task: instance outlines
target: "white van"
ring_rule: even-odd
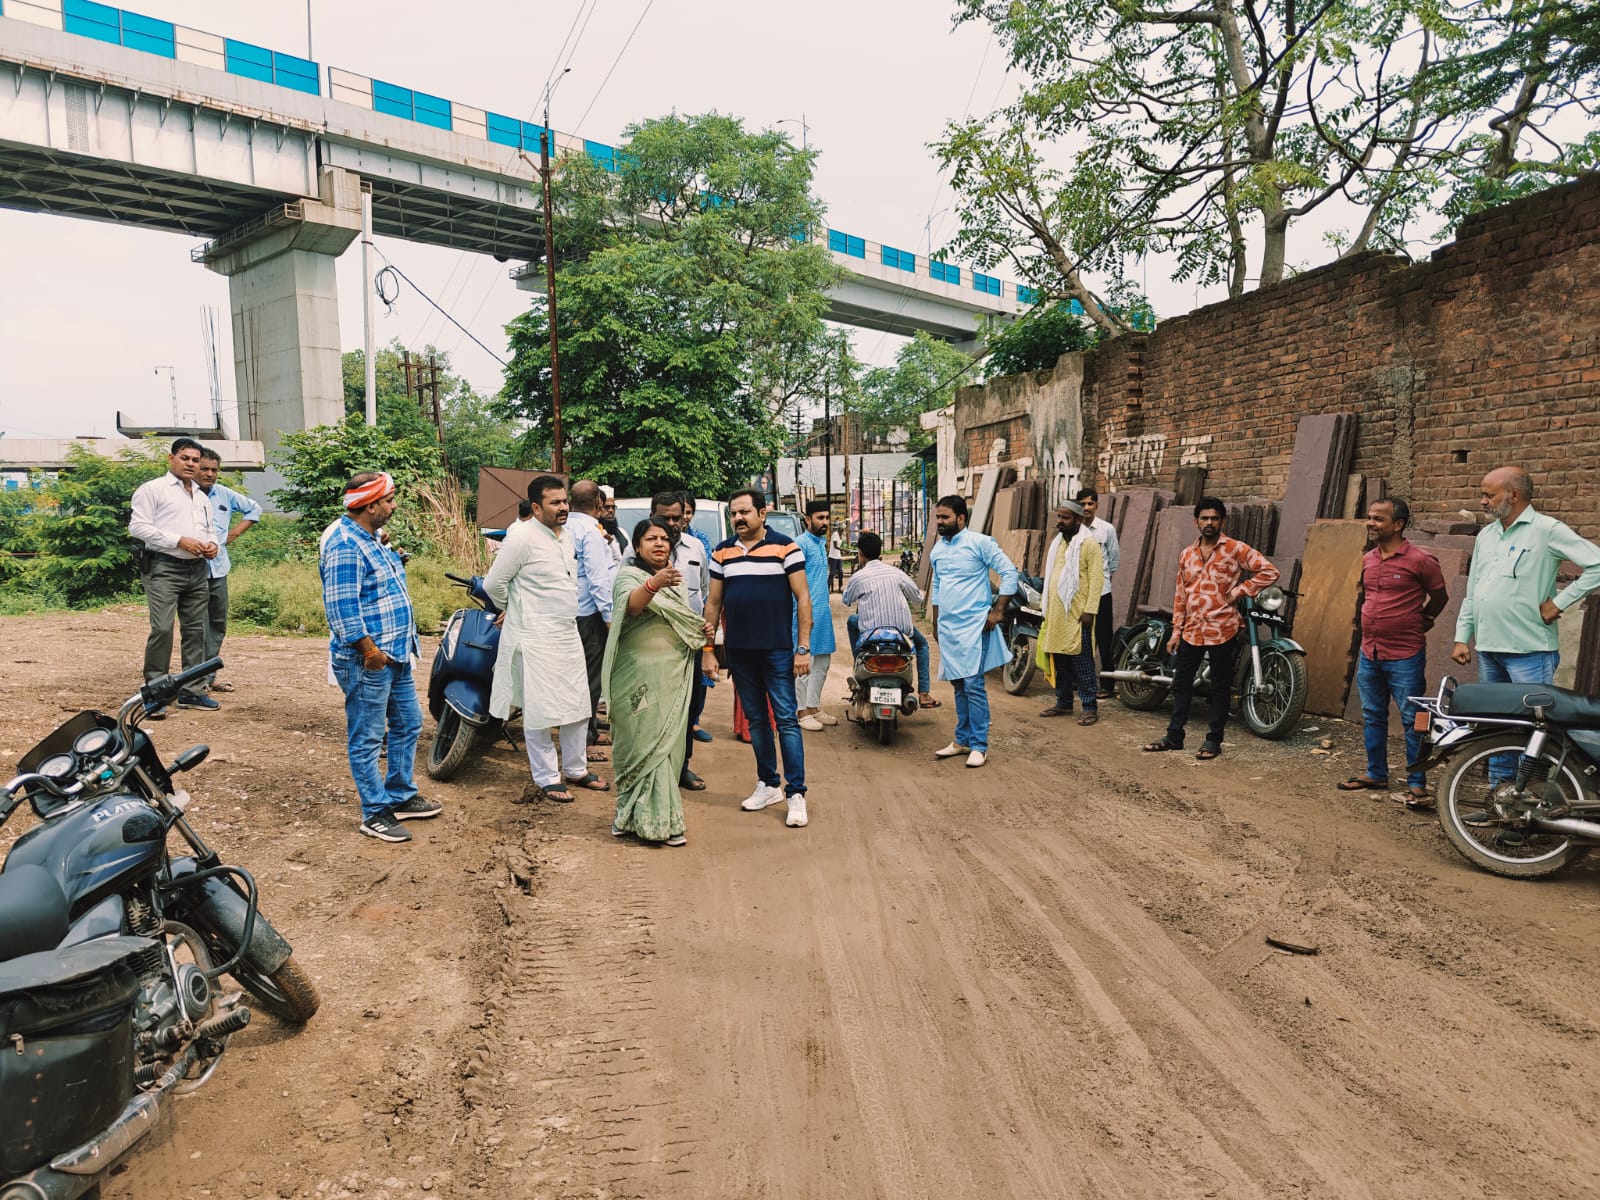
[[[727,512],[728,506],[725,501],[696,498],[693,526],[708,539],[713,547],[733,535]],[[648,517],[650,512],[650,497],[616,499],[616,518],[621,531],[631,542],[634,529],[638,523]]]

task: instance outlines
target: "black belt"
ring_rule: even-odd
[[[146,551],[147,555],[154,558],[164,559],[181,565],[203,564],[205,560],[197,557],[187,558],[155,551]]]

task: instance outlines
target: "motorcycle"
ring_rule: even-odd
[[[1600,842],[1600,797],[1594,786],[1600,767],[1600,700],[1550,685],[1513,683],[1458,684],[1447,674],[1434,697],[1413,697],[1419,708],[1415,727],[1427,735],[1429,744],[1418,769],[1450,764],[1438,785],[1436,803],[1442,830],[1455,849],[1477,867],[1501,876],[1526,879],[1547,877],[1578,861]]]
[[[850,701],[855,710],[848,717],[854,723],[874,726],[879,744],[888,745],[892,740],[900,714],[911,715],[919,706],[914,685],[914,647],[910,639],[897,628],[883,627],[871,631],[863,637],[853,657],[852,671],[847,681]]]
[[[909,576],[916,577],[918,562],[918,554],[909,546],[904,546],[901,551],[899,557],[899,569]]]
[[[174,1097],[197,1090],[213,1076],[232,1036],[252,1020],[240,991],[222,992],[220,978],[229,974],[260,1007],[292,1025],[307,1022],[320,1005],[315,987],[294,960],[292,949],[259,910],[257,885],[247,870],[224,863],[202,840],[186,816],[191,801],[173,778],[202,764],[209,747],[195,745],[164,765],[140,721],[224,664],[214,660],[149,682],[124,703],[115,718],[88,709],[65,722],[22,757],[18,775],[0,788],[0,826],[26,801],[39,822],[15,840],[0,872],[0,1131],[0,1200],[69,1200],[93,1191],[108,1171],[158,1123]],[[175,831],[186,845],[174,853],[168,842]]]
[[[437,726],[424,768],[431,779],[442,780],[452,778],[466,761],[480,732],[492,721],[489,709],[495,663],[501,631],[494,621],[500,612],[483,589],[481,576],[469,579],[446,573],[451,583],[464,589],[476,606],[457,609],[447,622],[431,669],[427,703]]]
[[[1244,643],[1233,683],[1245,724],[1258,736],[1274,741],[1287,735],[1303,713],[1309,684],[1303,648],[1290,637],[1285,610],[1289,593],[1274,585],[1240,602],[1244,619],[1240,637]],[[1155,710],[1165,704],[1173,678],[1173,657],[1166,648],[1173,632],[1169,613],[1155,613],[1122,628],[1116,636],[1116,669],[1100,673],[1102,678],[1114,682],[1119,701],[1137,710]],[[1198,694],[1210,688],[1210,657],[1201,662],[1193,684]]]
[[[1036,645],[1044,622],[1043,579],[1020,572],[1018,591],[1009,599],[1001,628],[1002,635],[1011,653],[1011,660],[1001,668],[1001,684],[1008,693],[1018,695],[1024,694],[1032,682],[1036,669]]]

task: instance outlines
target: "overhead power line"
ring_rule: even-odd
[[[383,277],[388,272],[408,285],[446,319],[475,344],[503,367],[509,367],[509,363],[485,344],[464,325],[438,303],[388,259],[375,245],[375,250],[384,261],[384,267],[375,275],[374,283],[380,298],[387,305],[392,307],[398,292],[391,292],[386,288]]]
[[[639,17],[602,80],[594,95],[574,127],[580,130],[599,98],[652,7],[655,0],[647,0]]]

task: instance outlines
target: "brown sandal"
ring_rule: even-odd
[[[1069,708],[1062,708],[1053,705],[1040,711],[1038,715],[1041,717],[1048,718],[1064,716],[1072,716],[1073,710]]]
[[[1084,714],[1077,722],[1078,726],[1087,727],[1095,725],[1098,721],[1098,712],[1091,711]]]

